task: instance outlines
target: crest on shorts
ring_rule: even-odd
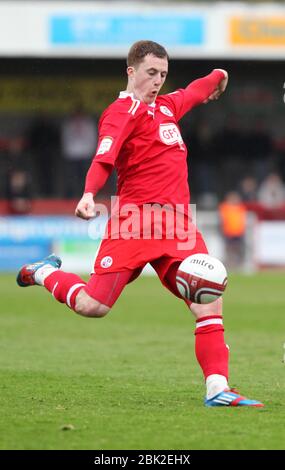
[[[106,256],[103,258],[102,259],[100,264],[102,268],[108,268],[113,264],[113,260],[111,256]]]
[[[172,117],[173,115],[173,113],[165,106],[160,106],[160,111],[167,116]]]

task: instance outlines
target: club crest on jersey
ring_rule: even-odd
[[[100,264],[102,268],[108,268],[113,264],[113,260],[111,256],[106,256],[103,258],[102,259]]]
[[[172,117],[173,115],[173,113],[165,106],[160,106],[160,111],[167,116]]]
[[[181,146],[182,146],[183,142],[183,140],[179,130],[177,126],[173,123],[168,123],[166,124],[160,124],[159,133],[159,134],[161,141],[167,145],[173,145],[177,143]]]
[[[109,136],[103,138],[100,144],[96,154],[97,155],[103,154],[109,151],[111,147],[113,142],[113,138]]]

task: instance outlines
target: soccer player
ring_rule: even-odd
[[[86,284],[78,275],[60,270],[61,260],[54,254],[42,261],[22,267],[17,278],[18,284],[23,287],[37,284],[45,287],[58,301],[66,304],[78,314],[88,317],[103,317],[108,313],[126,285],[138,276],[147,262],[151,263],[164,286],[176,296],[181,297],[176,286],[176,271],[182,260],[195,253],[207,253],[207,249],[201,234],[192,222],[188,208],[190,200],[187,172],[187,151],[180,133],[178,121],[196,105],[218,99],[227,87],[228,72],[217,68],[208,75],[192,82],[187,87],[165,95],[158,94],[166,79],[168,71],[168,55],[163,46],[151,41],[137,41],[130,49],[127,60],[128,87],[102,114],[99,125],[99,139],[96,153],[86,177],[84,193],[76,208],[76,216],[87,220],[94,217],[96,211],[95,196],[105,183],[115,166],[118,176],[117,203],[107,225],[107,234],[101,244],[95,260],[94,272]],[[196,356],[204,374],[206,385],[205,406],[264,406],[260,402],[243,397],[228,386],[228,370],[229,352],[224,340],[224,332],[222,316],[222,298],[205,305],[186,302],[196,320],[195,347]],[[165,210],[159,236],[155,237],[155,221],[144,221],[144,209],[146,205],[154,210],[155,217],[161,207],[172,208],[172,214],[179,215],[177,224],[182,232],[184,225],[188,223],[187,244],[181,249],[180,243],[182,239],[179,232],[169,235],[166,222],[167,215]],[[128,236],[128,213],[130,209],[137,215],[132,220],[134,227],[132,238]]]

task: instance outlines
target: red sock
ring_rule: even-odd
[[[68,273],[58,270],[51,274],[45,279],[44,284],[47,290],[52,293],[53,297],[57,300],[62,303],[66,303],[70,308],[74,310],[76,297],[78,293],[86,284],[80,277],[72,273]]]
[[[206,316],[196,321],[196,328],[195,332],[196,338],[195,350],[197,359],[203,371],[205,379],[210,375],[214,374],[218,374],[228,378],[229,350],[224,340],[224,331],[222,319],[222,316],[218,315],[209,315],[211,316]]]

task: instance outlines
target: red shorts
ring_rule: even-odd
[[[155,264],[158,259],[164,259],[164,270],[167,270],[167,266],[176,260],[181,261],[192,254],[199,252],[208,253],[207,249],[201,234],[197,231],[192,239],[186,242],[181,242],[176,239],[171,240],[165,239],[160,240],[154,239],[149,240],[139,239],[132,239],[128,240],[120,239],[116,240],[110,239],[104,239],[99,248],[94,265],[94,271],[98,274],[104,274],[110,272],[119,272],[127,270],[142,270],[146,263]]]
[[[162,211],[161,206],[156,204],[150,204],[149,207],[153,208],[153,217],[146,218],[143,207],[139,207],[133,216],[130,223],[128,216],[115,213],[109,220],[106,228],[105,235],[99,248],[97,254],[95,261],[94,270],[97,274],[103,274],[109,272],[119,272],[127,270],[142,270],[147,263],[151,263],[158,259],[165,258],[175,260],[182,260],[191,254],[199,252],[207,252],[202,236],[187,214],[169,209]]]
[[[115,240],[107,239],[102,241],[95,262],[94,268],[95,274],[92,275],[85,289],[89,296],[97,300],[101,303],[110,307],[114,304],[127,283],[131,282],[139,276],[145,265],[149,262],[157,273],[163,285],[169,289],[176,297],[181,297],[176,286],[175,277],[177,269],[182,260],[191,255],[197,253],[208,253],[207,248],[200,232],[196,231],[195,237],[180,246],[177,239],[169,240],[165,239],[161,240],[151,240],[135,239],[127,240],[121,239]]]

